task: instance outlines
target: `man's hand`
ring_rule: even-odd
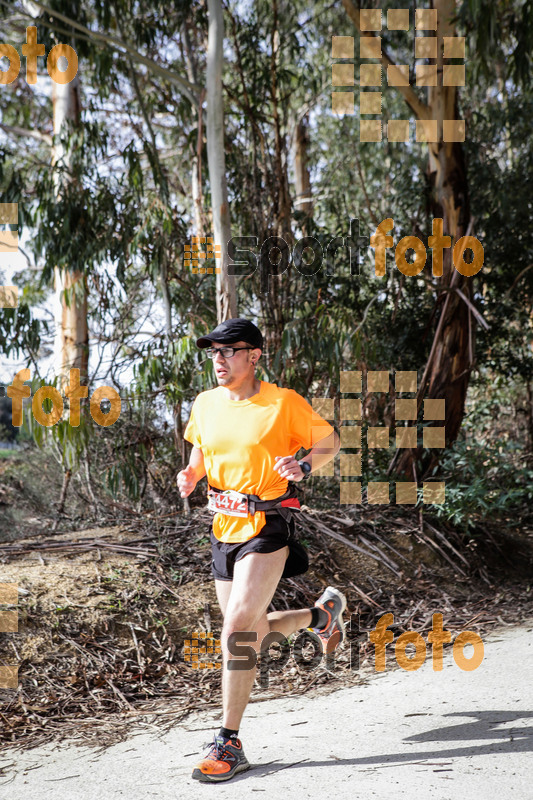
[[[193,467],[189,464],[185,469],[180,471],[177,476],[177,483],[181,498],[187,498],[194,489],[197,483],[196,473]]]
[[[297,482],[303,480],[304,474],[302,470],[294,456],[287,456],[283,457],[275,456],[276,462],[273,468],[279,472],[280,476],[289,480]]]

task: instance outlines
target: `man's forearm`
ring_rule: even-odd
[[[206,475],[206,471],[204,463],[203,453],[200,448],[194,447],[193,448],[190,455],[189,466],[194,470],[195,474],[196,482],[200,480]]]
[[[327,463],[337,454],[340,449],[340,438],[334,430],[330,435],[326,437],[316,444],[302,460],[310,463],[312,472],[318,469],[322,466]]]

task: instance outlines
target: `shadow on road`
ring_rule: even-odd
[[[474,717],[474,721],[448,727],[435,728],[403,739],[406,744],[437,741],[442,743],[462,741],[470,742],[467,746],[443,748],[396,753],[387,753],[351,759],[344,759],[334,756],[330,759],[321,761],[305,759],[296,763],[286,763],[275,761],[265,765],[258,764],[252,765],[263,776],[282,770],[288,769],[327,766],[372,766],[377,768],[401,764],[411,764],[430,759],[443,759],[480,756],[496,753],[516,753],[531,752],[533,748],[533,727],[513,727],[510,723],[533,717],[533,711],[494,711],[476,711],[454,712],[442,716],[447,717]],[[501,740],[479,745],[472,743],[482,739]],[[251,777],[248,772],[235,778],[232,783]]]

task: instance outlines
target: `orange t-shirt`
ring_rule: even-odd
[[[289,482],[273,469],[276,456],[294,455],[300,448],[309,449],[332,432],[334,428],[313,410],[310,404],[292,389],[280,388],[274,384],[262,381],[259,392],[247,399],[239,401],[230,400],[227,390],[221,386],[200,393],[194,401],[183,437],[202,451],[208,482],[213,488],[257,495],[263,500],[273,499],[284,494]],[[260,531],[266,520],[264,512],[260,511],[246,517],[236,517],[216,512],[213,521],[213,533],[220,541],[234,543],[247,541]]]

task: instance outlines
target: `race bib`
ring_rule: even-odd
[[[226,490],[208,496],[208,509],[215,512],[219,512],[227,515],[239,517],[248,517],[248,501],[246,497],[233,490]]]

